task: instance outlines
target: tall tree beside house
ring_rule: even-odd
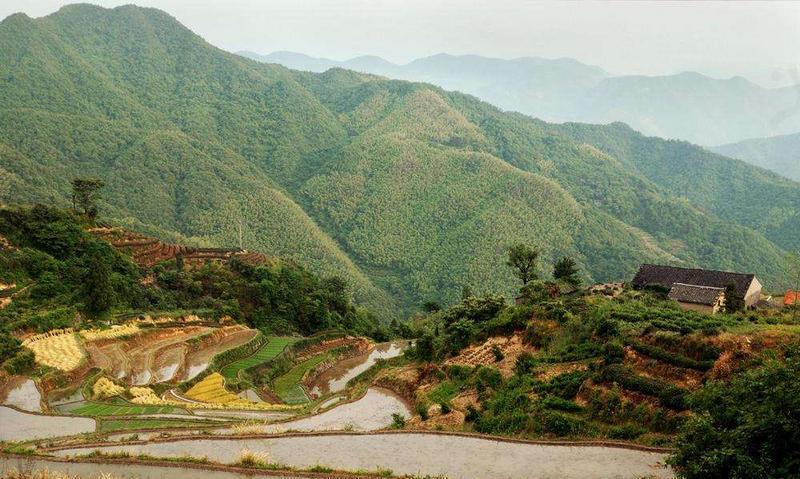
[[[517,243],[509,247],[508,252],[508,257],[506,264],[513,269],[515,275],[523,282],[523,286],[528,284],[532,280],[537,279],[536,269],[536,265],[539,255],[539,251],[523,243]]]
[[[577,263],[571,257],[564,257],[555,263],[553,275],[556,280],[560,280],[575,286],[579,285],[581,281],[578,275]]]
[[[83,214],[92,219],[96,218],[98,213],[97,202],[99,198],[99,191],[103,188],[104,184],[102,180],[94,178],[76,178],[72,180],[72,198],[73,208],[75,211],[82,210]]]
[[[724,304],[725,312],[730,313],[734,313],[740,311],[744,308],[744,304],[743,300],[736,295],[736,285],[732,283],[725,287],[724,298],[725,302]]]

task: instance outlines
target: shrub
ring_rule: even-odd
[[[35,368],[35,356],[32,351],[23,349],[18,352],[15,356],[5,361],[3,364],[4,369],[10,374],[15,375],[20,375]]]
[[[602,372],[601,375],[604,380],[617,383],[625,388],[658,398],[664,406],[679,410],[685,409],[686,405],[686,391],[678,387],[659,380],[639,376],[623,366],[615,364],[607,366]]]
[[[515,366],[515,374],[522,376],[526,376],[531,373],[538,363],[536,359],[531,353],[527,352],[523,352],[517,359]]]
[[[553,377],[549,382],[540,385],[536,388],[539,392],[553,395],[565,399],[571,399],[576,396],[585,380],[591,375],[586,371],[573,371]]]
[[[692,404],[697,412],[683,427],[677,441],[677,450],[669,461],[681,478],[689,479],[712,478],[746,478],[755,477],[769,479],[800,477],[800,463],[798,459],[798,432],[800,425],[800,357],[788,357],[785,362],[769,361],[763,366],[737,375],[727,382],[710,382],[692,396]]]
[[[675,366],[702,371],[706,371],[713,367],[714,361],[710,360],[704,361],[698,361],[688,357],[662,349],[658,347],[632,340],[628,341],[633,349],[652,358]]]
[[[504,359],[504,355],[500,347],[496,344],[494,346],[493,344],[491,350],[494,356],[496,362],[500,362]]]
[[[474,422],[478,421],[480,417],[480,413],[473,404],[469,404],[466,409],[465,417],[465,421],[470,422]]]
[[[527,429],[530,423],[530,415],[523,411],[519,410],[505,411],[499,414],[489,413],[485,413],[478,418],[475,422],[475,428],[478,432],[487,433],[512,435],[523,431]]]
[[[627,425],[615,426],[609,430],[608,436],[613,439],[626,440],[633,440],[647,432],[647,430],[640,426],[632,424],[625,424]]]
[[[539,416],[541,432],[546,433],[553,434],[557,436],[573,436],[581,434],[585,430],[586,426],[585,421],[581,419],[568,416],[558,412],[546,411]]]
[[[416,411],[420,418],[424,421],[428,420],[429,416],[428,411],[428,407],[426,404],[422,403],[418,403],[416,406]]]
[[[622,345],[619,341],[611,341],[603,344],[603,360],[605,364],[611,364],[620,363],[624,360],[625,353],[624,349]]]
[[[401,429],[405,428],[406,424],[406,423],[405,419],[403,415],[397,413],[393,413],[392,415],[392,419],[391,428],[394,429]]]
[[[541,404],[544,408],[569,412],[581,412],[584,408],[580,406],[573,401],[564,399],[560,397],[554,396],[546,396],[541,402]]]

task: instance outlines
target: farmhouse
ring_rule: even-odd
[[[748,274],[710,270],[682,268],[661,265],[643,264],[632,281],[633,288],[639,289],[650,287],[660,287],[670,291],[670,296],[680,302],[685,307],[695,304],[688,299],[702,300],[705,308],[714,308],[714,302],[715,290],[721,289],[723,293],[728,286],[733,285],[735,297],[743,303],[745,307],[753,307],[760,298],[762,286],[759,280],[752,274]],[[688,300],[683,301],[676,298],[683,298]],[[686,288],[691,285],[696,288]],[[677,284],[678,288],[673,292]]]
[[[711,314],[717,313],[725,303],[725,288],[692,285],[680,283],[675,283],[669,292],[668,297],[673,300],[679,302],[684,309],[697,311],[702,313]]]

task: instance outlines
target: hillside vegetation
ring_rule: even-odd
[[[719,79],[692,72],[658,76],[630,75],[613,75],[598,67],[585,64],[570,58],[556,58],[526,57],[511,59],[490,58],[477,55],[459,55],[439,54],[398,65],[375,56],[363,56],[344,61],[337,61],[284,51],[264,55],[248,52],[238,52],[242,56],[299,70],[321,72],[336,67],[398,79],[431,83],[446,89],[462,91],[509,111],[516,111],[552,122],[576,121],[594,123],[624,122],[648,135],[687,140],[704,145],[713,145],[757,137],[800,131],[800,115],[793,106],[797,100],[796,86],[777,88],[764,88],[741,77]]]
[[[0,22],[0,202],[69,202],[68,178],[92,175],[106,181],[100,211],[114,222],[167,239],[201,245],[237,246],[240,228],[245,248],[300,261],[315,272],[343,276],[355,291],[355,299],[385,318],[396,318],[430,300],[452,302],[464,284],[512,295],[514,280],[502,264],[506,247],[518,241],[536,245],[547,262],[566,255],[576,258],[588,281],[630,277],[640,262],[662,262],[755,272],[770,286],[782,284],[784,248],[800,247],[800,185],[684,143],[647,138],[623,126],[552,125],[518,114],[505,113],[474,98],[423,84],[393,81],[336,69],[320,74],[297,72],[252,61],[214,48],[161,11],[130,6],[109,9],[75,4],[39,20],[16,14]]]
[[[370,373],[376,384],[393,389],[415,404],[415,417],[409,421],[412,428],[461,431],[539,439],[570,438],[632,441],[649,445],[676,447],[670,461],[679,477],[688,479],[712,477],[796,477],[800,467],[792,454],[798,443],[798,378],[800,333],[796,311],[765,311],[710,315],[685,310],[662,293],[624,289],[587,293],[567,283],[534,281],[523,288],[516,305],[508,305],[500,295],[470,295],[450,308],[417,315],[410,324],[410,334],[418,338],[402,360],[377,365]]]
[[[764,138],[756,138],[710,148],[711,150],[723,155],[739,159],[775,172],[796,181],[800,181],[800,133]]]
[[[235,259],[226,264],[209,263],[195,268],[182,268],[174,261],[161,263],[152,268],[139,268],[128,257],[86,231],[87,219],[72,212],[42,206],[29,208],[0,208],[0,280],[3,297],[10,299],[0,307],[0,361],[10,373],[19,373],[33,368],[32,355],[21,348],[17,337],[67,328],[80,329],[124,322],[128,318],[150,313],[195,312],[220,320],[226,316],[265,332],[310,334],[333,327],[356,333],[374,333],[378,327],[377,319],[366,311],[353,305],[345,282],[337,277],[320,277],[289,260],[278,260],[262,266],[252,266]],[[54,362],[70,358],[56,357]],[[69,333],[64,339],[75,339]]]

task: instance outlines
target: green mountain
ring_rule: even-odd
[[[648,135],[687,140],[705,145],[725,143],[750,138],[800,131],[800,112],[797,108],[797,87],[764,88],[740,77],[717,79],[693,72],[662,76],[612,75],[597,67],[584,64],[569,58],[550,59],[535,57],[527,57],[508,60],[471,55],[456,56],[443,54],[418,59],[403,65],[397,65],[376,57],[359,57],[340,62],[291,52],[276,52],[266,55],[247,52],[238,54],[260,61],[279,64],[295,69],[320,72],[337,67],[399,79],[428,82],[449,90],[456,90],[474,95],[503,109],[520,112],[549,121],[559,122],[572,121],[602,123],[621,121]]]
[[[796,181],[800,181],[800,133],[764,138],[756,138],[710,148],[714,152],[734,158],[740,159],[754,165],[773,171]]]
[[[299,260],[322,273],[343,275],[352,285],[357,299],[385,317],[398,317],[427,300],[452,301],[465,283],[513,295],[518,285],[504,264],[505,247],[520,240],[542,249],[542,275],[562,255],[574,256],[590,281],[628,278],[644,260],[752,271],[774,286],[783,279],[783,248],[800,246],[800,185],[688,144],[644,137],[624,126],[555,125],[499,110],[472,97],[425,84],[393,81],[334,68],[320,75],[252,61],[214,48],[162,11],[131,6],[109,9],[75,4],[38,20],[18,13],[0,22],[0,201],[69,203],[69,178],[94,175],[106,180],[101,215],[143,232],[191,243],[238,247],[240,228],[245,247]]]

